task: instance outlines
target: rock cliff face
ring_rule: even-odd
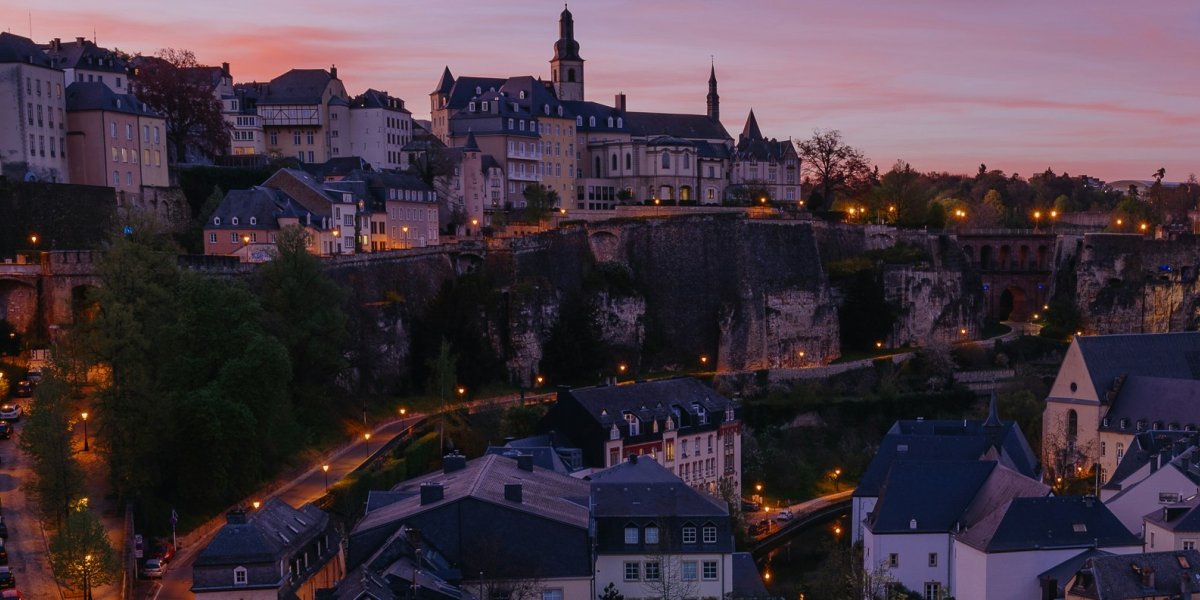
[[[1119,234],[1089,234],[1084,236],[1078,250],[1074,292],[1077,306],[1081,311],[1088,331],[1094,333],[1131,333],[1194,330],[1200,325],[1200,282],[1196,281],[1200,268],[1200,239],[1189,237],[1176,240],[1150,240],[1137,235]]]
[[[928,263],[886,267],[884,273],[884,285],[887,301],[899,311],[892,342],[894,346],[923,346],[933,342],[946,343],[976,338],[982,330],[983,300],[980,280],[976,273],[966,267],[961,248],[948,235],[908,236],[903,240],[908,244],[925,244],[932,260]]]

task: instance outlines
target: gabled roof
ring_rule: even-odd
[[[1074,342],[1080,351],[1095,389],[1103,403],[1106,392],[1112,388],[1115,381],[1120,375],[1134,375],[1182,379],[1200,379],[1200,332],[1178,332],[1151,334],[1130,334],[1076,337]]]
[[[1177,598],[1182,593],[1189,598],[1191,592],[1200,591],[1200,552],[1192,549],[1162,552],[1099,556],[1090,557],[1080,570],[1071,590],[1072,594],[1107,600],[1128,600],[1148,598]]]
[[[24,63],[46,68],[56,68],[53,64],[50,57],[46,55],[38,45],[28,38],[12,34],[8,32],[0,32],[0,63]]]
[[[745,125],[739,137],[739,147],[743,141],[749,141],[764,140],[763,136],[759,128],[753,109],[751,109]]]
[[[297,510],[278,498],[271,498],[253,512],[243,514],[241,519],[232,514],[229,522],[224,525],[204,549],[200,551],[195,563],[197,567],[257,563],[273,563],[303,546],[313,537],[324,531],[329,519],[328,515],[309,503]]]
[[[679,407],[683,413],[693,416],[698,414],[693,404],[697,404],[704,409],[707,415],[714,415],[707,420],[711,423],[723,420],[723,412],[733,402],[698,380],[687,377],[674,378],[609,386],[596,386],[572,389],[565,391],[601,425],[607,427],[614,423],[625,425],[624,412],[632,412],[642,421],[661,420],[674,415],[671,408]],[[560,390],[559,401],[563,401],[564,391]],[[685,425],[676,422],[677,427]]]
[[[320,104],[325,90],[333,78],[329,71],[322,69],[292,69],[270,81],[267,85],[266,91],[259,99],[259,105],[302,104]]]
[[[641,517],[714,518],[728,519],[729,512],[725,503],[710,495],[691,487],[669,470],[650,457],[632,455],[630,459],[591,475],[591,486],[592,514],[596,517]]]
[[[1084,565],[1088,559],[1099,556],[1110,556],[1114,553],[1096,549],[1090,549],[1079,553],[1039,574],[1039,581],[1045,582],[1054,581],[1056,585],[1057,598],[1061,598],[1064,590],[1072,578]]]
[[[75,41],[63,42],[57,39],[48,44],[41,46],[52,59],[56,67],[64,69],[74,68],[92,71],[101,71],[117,73],[125,73],[128,65],[127,61],[116,53],[108,49],[99,47],[91,41],[78,37]]]
[[[1135,435],[1130,442],[1128,447],[1109,480],[1103,487],[1110,490],[1119,490],[1127,487],[1127,481],[1153,460],[1160,460],[1164,464],[1168,463],[1177,455],[1200,442],[1200,433],[1183,431],[1150,431]],[[1165,460],[1159,458],[1160,453],[1164,455]]]
[[[88,111],[97,110],[157,118],[163,118],[143,102],[130,94],[118,94],[102,82],[73,82],[66,89],[66,111]]]
[[[208,218],[204,226],[205,230],[233,229],[240,230],[254,229],[263,230],[279,230],[278,219],[283,218],[296,218],[302,224],[308,220],[309,211],[282,191],[270,188],[255,186],[254,188],[228,191],[215,211]],[[215,224],[216,218],[220,218],[220,225]],[[236,216],[238,224],[232,223]]]
[[[732,575],[731,598],[736,599],[763,599],[772,597],[766,588],[751,553],[747,552],[737,552],[732,555]]]
[[[720,140],[733,140],[720,122],[709,118],[707,115],[700,115],[642,112],[625,112],[625,120],[632,135],[642,136],[669,135],[691,139]]]
[[[411,114],[405,107],[401,99],[391,96],[385,91],[381,91],[373,89],[368,89],[363,93],[353,98],[350,103],[351,108],[376,108]]]
[[[1139,421],[1144,421],[1151,428],[1158,422],[1157,430],[1173,425],[1177,429],[1182,429],[1189,425],[1200,428],[1200,380],[1134,375],[1130,375],[1124,381],[1110,409],[1105,415],[1108,425],[1104,430],[1119,430],[1123,418],[1127,420],[1131,431]]]
[[[948,462],[905,461],[892,467],[880,498],[865,525],[874,534],[905,533],[929,533],[953,531],[976,493],[997,465],[994,461],[971,460]],[[936,492],[931,489],[931,482],[937,481]]]
[[[1181,532],[1200,532],[1200,512],[1197,508],[1200,504],[1200,495],[1196,495],[1181,502],[1164,506],[1153,511],[1143,517],[1146,522],[1151,523],[1170,531]]]
[[[1006,506],[990,515],[957,537],[957,541],[987,553],[1045,550],[1071,548],[1140,546],[1140,540],[1128,531],[1106,506],[1093,497],[1017,497],[1008,502]]]

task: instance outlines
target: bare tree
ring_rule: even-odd
[[[646,572],[643,574],[644,586],[652,598],[659,600],[683,600],[696,597],[698,592],[700,575],[698,561],[686,561],[679,551],[679,540],[675,539],[674,527],[659,527],[660,536],[658,551],[647,555],[644,567]],[[663,518],[659,523],[667,523],[669,519]],[[691,573],[684,573],[685,567],[689,569]]]
[[[1068,416],[1060,413],[1049,423],[1043,423],[1043,460],[1048,476],[1056,491],[1060,492],[1071,484],[1072,480],[1090,477],[1092,466],[1097,457],[1095,440],[1081,441],[1077,431],[1071,431]]]
[[[159,50],[154,57],[138,57],[134,59],[135,67],[133,82],[135,95],[166,118],[166,134],[175,162],[185,161],[187,149],[191,147],[211,156],[225,153],[230,143],[229,125],[223,120],[221,103],[215,96],[211,70],[200,65],[191,50],[167,49]]]
[[[848,145],[842,139],[840,131],[834,130],[822,131],[816,130],[812,138],[798,143],[798,151],[801,157],[804,171],[812,180],[813,185],[820,194],[819,205],[811,208],[820,208],[832,206],[835,194],[859,189],[870,180],[871,170],[863,153],[858,149]]]

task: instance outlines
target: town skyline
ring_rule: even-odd
[[[712,3],[685,15],[665,6],[620,1],[572,5],[581,54],[587,61],[587,98],[609,105],[618,91],[628,95],[630,110],[702,114],[710,56],[714,56],[726,128],[736,133],[751,108],[768,135],[805,139],[816,129],[837,129],[884,171],[900,158],[922,171],[974,172],[980,163],[1027,177],[1046,168],[1108,179],[1148,179],[1161,166],[1170,180],[1180,181],[1196,170],[1188,158],[1200,154],[1200,143],[1186,133],[1200,118],[1191,108],[1200,86],[1181,76],[1200,43],[1187,36],[1200,11],[1182,2],[1163,3],[1154,14],[1123,7],[1099,7],[1072,2],[1047,8],[1031,3],[988,9],[931,1],[897,7],[874,2],[852,8],[766,3],[732,6]],[[199,18],[181,9],[148,9],[144,0],[120,0],[100,10],[81,2],[67,2],[52,10],[27,6],[0,7],[5,29],[40,41],[94,36],[100,45],[148,55],[165,46],[193,50],[201,63],[231,63],[234,81],[266,81],[292,68],[326,68],[335,65],[350,90],[381,89],[404,99],[416,118],[428,118],[428,95],[445,65],[456,75],[548,77],[560,2],[409,6],[388,15],[384,2],[352,0],[334,14],[325,3],[263,4],[249,8],[223,0]],[[759,29],[743,38],[727,25],[747,22]],[[274,25],[258,27],[268,17]]]

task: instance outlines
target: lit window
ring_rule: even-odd
[[[655,544],[659,543],[659,528],[655,525],[648,525],[645,530],[645,542],[648,544]]]

